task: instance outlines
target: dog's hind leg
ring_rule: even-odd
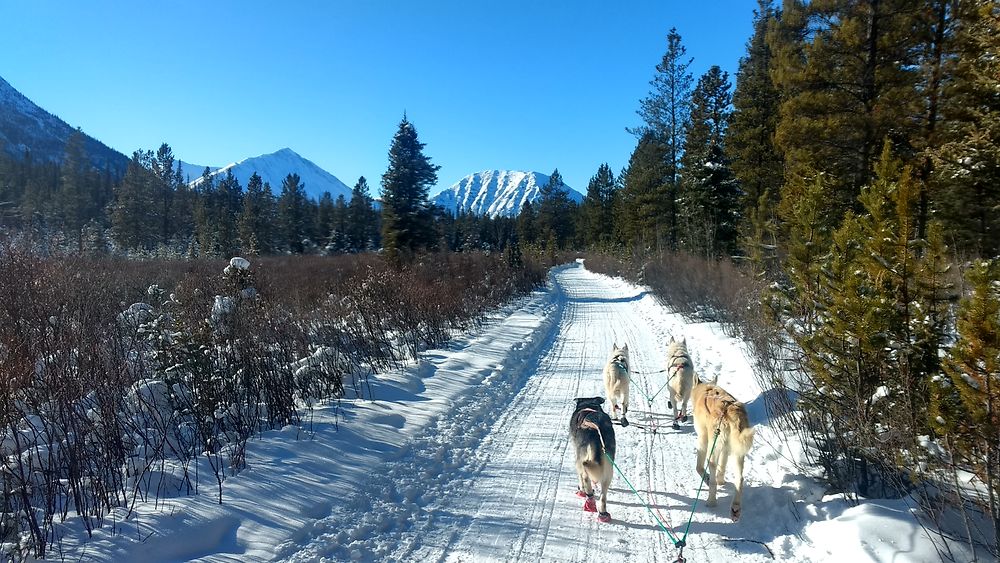
[[[607,495],[613,475],[613,466],[607,461],[602,461],[601,467],[602,471],[601,478],[601,488],[598,520],[602,522],[610,522],[611,516],[607,509]]]
[[[735,485],[736,489],[731,506],[731,517],[734,521],[738,521],[741,515],[741,506],[743,483],[743,473],[745,456],[741,455],[736,457],[735,463],[736,467],[736,476]]]
[[[708,472],[707,472],[709,487],[708,497],[706,500],[706,506],[713,507],[717,505],[717,486],[718,484],[716,476],[716,468],[717,464],[714,455],[708,459]]]

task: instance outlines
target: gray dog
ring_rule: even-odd
[[[598,520],[602,522],[609,522],[611,517],[607,510],[606,500],[614,470],[612,463],[616,449],[615,434],[611,419],[601,406],[605,400],[602,396],[590,398],[576,398],[576,407],[570,421],[570,437],[576,453],[576,465],[579,477],[579,488],[576,494],[581,497],[586,497],[583,509],[589,512],[598,511],[594,497],[594,484],[599,483],[601,487]]]

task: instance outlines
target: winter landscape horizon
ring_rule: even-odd
[[[155,12],[102,1],[89,4],[7,3],[0,12],[0,289],[0,561],[156,562],[503,561],[987,562],[1000,560],[1000,137],[1000,11],[995,0],[736,0],[717,6],[657,2],[314,2],[286,4],[184,1]]]

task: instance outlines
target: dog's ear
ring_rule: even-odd
[[[621,349],[623,351],[627,351],[628,349],[628,345],[626,344],[625,343]]]
[[[613,349],[616,350],[618,349],[618,346],[616,340],[613,344]]]
[[[604,404],[605,402],[605,398],[603,397],[597,397],[597,404],[600,405]]]

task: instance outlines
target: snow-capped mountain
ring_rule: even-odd
[[[188,182],[192,182],[198,179],[203,173],[206,166],[194,164],[183,161],[177,161],[181,169],[181,177]],[[207,166],[211,172],[217,171],[220,167],[212,166]]]
[[[16,157],[22,157],[27,150],[35,161],[61,162],[64,156],[67,141],[75,129],[64,121],[35,104],[0,77],[0,144],[4,151]],[[94,167],[101,170],[107,168],[122,174],[129,163],[129,158],[84,133],[84,151]]]
[[[230,170],[245,189],[249,179],[255,171],[265,183],[269,183],[274,194],[279,195],[283,179],[290,173],[298,174],[304,184],[305,190],[308,196],[318,200],[325,191],[329,191],[335,200],[342,194],[348,201],[351,196],[351,189],[336,177],[287,147],[272,153],[245,159],[218,169],[211,174],[217,180],[224,176]],[[202,167],[193,177],[200,176],[189,184],[193,187],[201,183]]]
[[[549,183],[549,176],[536,172],[501,170],[488,170],[471,174],[467,176],[432,198],[432,202],[455,214],[470,213],[493,216],[516,216],[521,210],[525,202],[535,203],[539,198],[541,188]],[[578,203],[583,201],[584,196],[566,185],[570,199]]]

